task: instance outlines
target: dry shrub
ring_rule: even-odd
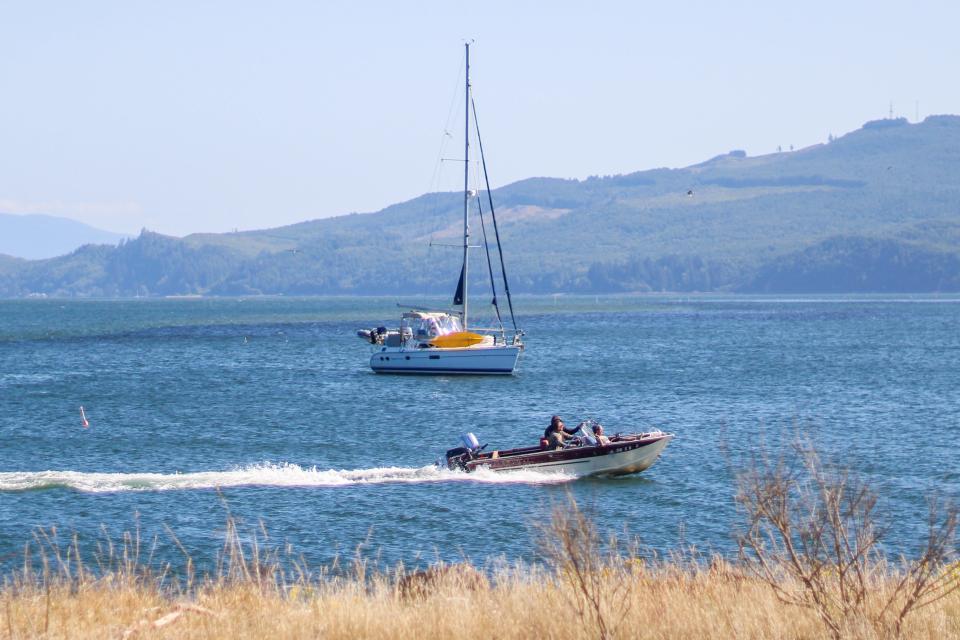
[[[424,570],[420,570],[399,576],[396,583],[398,597],[402,600],[410,601],[420,599],[424,599],[438,592],[462,592],[489,590],[490,586],[489,581],[483,573],[467,563],[446,564],[440,563]]]
[[[747,517],[747,528],[738,536],[743,566],[770,587],[781,602],[814,610],[833,638],[863,634],[869,630],[880,635],[902,635],[905,620],[911,613],[945,598],[960,588],[960,572],[951,569],[958,518],[957,508],[930,497],[925,544],[914,558],[901,557],[895,565],[888,562],[879,545],[886,530],[877,523],[877,494],[868,483],[843,466],[825,465],[813,447],[798,440],[785,453],[772,460],[762,448],[740,476],[736,499]]]
[[[603,640],[613,637],[632,606],[630,592],[634,579],[628,558],[621,554],[615,537],[603,544],[593,520],[581,510],[573,496],[568,493],[566,504],[553,508],[550,523],[539,528],[543,541],[542,549],[554,569],[562,587],[561,592],[566,602],[571,606],[584,630]]]

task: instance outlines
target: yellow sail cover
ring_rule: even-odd
[[[468,347],[481,342],[485,339],[482,335],[467,331],[462,331],[439,336],[429,341],[432,346],[442,348],[449,348]]]

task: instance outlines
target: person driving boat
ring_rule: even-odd
[[[572,428],[573,429],[567,427],[562,419],[559,415],[553,415],[549,426],[545,430],[543,437],[545,438],[549,438],[551,433],[556,429],[557,424],[559,424],[561,429],[566,435],[571,436],[579,429],[579,426]]]
[[[554,449],[563,449],[566,442],[574,437],[563,430],[562,422],[554,426],[547,437],[547,448]]]
[[[566,441],[572,438],[577,429],[568,429],[559,415],[552,416],[550,425],[546,428],[543,438],[546,442],[546,448],[557,449],[563,448]]]

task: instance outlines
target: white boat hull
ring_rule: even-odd
[[[575,461],[565,462],[549,462],[527,466],[523,468],[544,471],[559,472],[580,477],[596,475],[626,475],[641,472],[652,466],[671,439],[667,437],[643,447]],[[612,444],[610,448],[617,450],[617,444]]]
[[[456,348],[426,348],[382,347],[371,356],[370,366],[376,373],[445,374],[494,374],[507,375],[512,374],[515,368],[522,348],[518,345],[493,345]]]
[[[623,437],[601,446],[594,445],[552,450],[532,448],[488,452],[477,455],[464,454],[468,450],[462,448],[448,452],[448,466],[471,472],[482,469],[493,471],[529,470],[557,472],[579,477],[588,476],[616,476],[642,472],[651,466],[674,436],[668,433],[654,432]]]

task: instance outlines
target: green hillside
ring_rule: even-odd
[[[917,125],[901,119],[876,121],[831,142],[795,151],[751,157],[736,151],[684,169],[661,169],[582,180],[530,178],[493,191],[512,287],[515,292],[712,291],[960,291],[960,116],[934,116]],[[0,261],[0,295],[114,296],[188,294],[401,294],[452,291],[458,270],[458,252],[437,245],[456,241],[461,231],[462,194],[456,193],[429,194],[370,214],[355,214],[260,231],[171,238],[148,232],[115,248],[87,246],[69,255],[44,261]],[[481,255],[476,253],[478,285],[485,272]],[[472,222],[474,241],[480,238],[479,220]]]

